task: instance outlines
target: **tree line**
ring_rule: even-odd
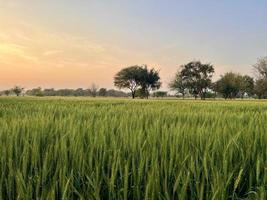
[[[129,94],[122,91],[114,90],[115,89],[98,88],[94,83],[90,88],[86,89],[81,88],[75,89],[56,89],[52,88],[48,89],[43,89],[40,87],[34,88],[29,90],[25,90],[24,88],[17,86],[11,89],[0,92],[1,95],[9,96],[12,95],[19,96],[23,95],[30,96],[37,96],[41,97],[46,96],[67,96],[88,97],[98,97],[96,96],[103,97],[127,97],[130,95]]]
[[[238,73],[228,72],[221,76],[217,81],[213,82],[212,79],[215,72],[214,66],[209,63],[202,63],[199,61],[193,61],[179,67],[173,79],[168,85],[171,90],[176,92],[177,96],[182,96],[184,99],[186,95],[194,97],[195,99],[200,98],[202,99],[220,97],[227,99],[250,97],[267,98],[267,56],[259,59],[253,67],[255,74],[255,78],[248,75],[242,75]],[[161,85],[159,74],[159,71],[155,70],[154,68],[150,69],[146,66],[133,66],[122,69],[114,76],[114,85],[121,89],[129,89],[132,95],[132,98],[135,98],[137,93],[142,99],[142,97],[148,98],[151,91],[159,89]],[[165,95],[165,93],[159,92],[154,94],[161,94]]]
[[[258,59],[255,65],[252,66],[255,76],[253,77],[232,72],[228,72],[220,76],[219,80],[213,82],[212,80],[215,70],[213,65],[209,63],[202,63],[199,61],[193,61],[180,66],[173,78],[169,83],[168,86],[170,90],[174,91],[176,96],[181,96],[182,98],[191,97],[203,99],[221,97],[227,99],[242,98],[246,97],[255,98],[267,98],[267,57],[263,57]],[[149,96],[158,97],[166,97],[168,94],[164,91],[157,91],[161,86],[162,84],[160,80],[159,71],[153,68],[150,69],[145,65],[140,66],[136,65],[121,69],[114,77],[114,84],[120,91],[113,89],[109,90],[105,88],[99,88],[93,83],[90,88],[86,89],[81,88],[75,89],[48,89],[36,88],[25,91],[24,88],[17,86],[11,89],[0,92],[0,95],[4,95],[8,96],[12,94],[18,96],[22,95],[37,96],[89,96],[94,97],[98,96],[123,97],[127,97],[131,96],[133,99],[137,97],[142,98],[149,98]],[[120,89],[128,89],[129,93],[122,91]]]

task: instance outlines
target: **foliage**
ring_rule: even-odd
[[[182,81],[185,86],[194,97],[196,98],[200,95],[201,99],[205,99],[205,96],[207,92],[207,90],[211,85],[212,81],[211,79],[213,75],[214,71],[214,67],[210,64],[203,64],[199,61],[194,61],[182,66],[181,65],[181,70],[180,74]]]
[[[258,98],[267,98],[267,57],[263,57],[263,58],[258,59],[257,63],[253,66],[253,67],[255,71],[256,75],[255,90],[256,95],[257,93]]]
[[[255,72],[258,79],[263,79],[267,78],[267,57],[262,57],[264,58],[260,58],[258,59],[256,64],[254,65],[253,66]]]
[[[145,88],[139,88],[136,90],[135,97],[138,97],[142,99],[147,98],[147,94],[145,90],[143,89]]]
[[[215,83],[214,90],[219,93],[222,94],[225,99],[230,99],[234,98],[239,97],[243,98],[245,94],[247,94],[251,97],[254,93],[254,82],[253,78],[249,77],[248,75],[242,76],[242,75],[231,72],[229,72],[224,75]]]
[[[183,81],[183,78],[180,71],[177,71],[176,75],[175,73],[175,77],[169,84],[169,88],[172,90],[177,92],[177,95],[182,94],[183,98],[185,97],[186,92],[186,88],[185,81]]]
[[[26,95],[33,96],[37,96],[41,97],[45,95],[44,94],[41,87],[37,87],[39,88],[35,88],[31,90],[26,91]]]
[[[22,93],[24,89],[25,88],[23,88],[19,86],[15,86],[12,90],[15,94],[16,96],[20,96]]]
[[[254,89],[255,93],[258,97],[259,99],[266,98],[267,98],[267,79],[265,79],[261,78],[261,79],[256,80],[255,84],[255,88]]]
[[[90,93],[92,97],[96,97],[98,92],[98,86],[97,85],[93,83],[90,88],[89,91],[90,89]]]
[[[107,90],[107,95],[105,96],[112,97],[126,97],[130,96],[130,95],[122,91],[115,90],[113,89],[109,89],[111,90]]]
[[[88,90],[84,91],[84,89],[82,88],[77,88],[77,89],[73,91],[73,95],[76,96],[85,96],[85,95]],[[88,91],[88,97],[90,93]]]
[[[136,66],[133,66],[125,68],[120,71],[115,75],[114,80],[114,85],[121,89],[126,88],[130,90],[132,95],[133,100],[134,99],[136,95],[137,90],[139,89],[138,94],[143,97],[148,97],[151,90],[155,90],[160,88],[161,84],[159,74],[154,68],[150,69],[148,69],[146,65],[142,66]]]
[[[75,89],[60,89],[56,90],[52,88],[48,89],[34,88],[35,89],[28,90],[26,91],[26,95],[31,96],[74,96],[78,97],[87,96],[93,96],[91,89],[85,89],[81,88]],[[105,88],[101,88],[100,90],[95,93],[97,93],[96,96],[100,96],[119,97],[129,97],[127,96],[129,95],[124,92],[111,89],[112,90],[108,90]]]
[[[252,96],[254,93],[254,79],[251,77],[247,75],[243,75],[245,76],[241,76],[240,93],[241,98],[243,98],[246,93],[248,96]]]
[[[216,97],[216,93],[212,91],[207,91],[206,94],[206,98],[211,99],[215,99]]]
[[[167,97],[167,94],[169,94],[165,91],[157,91],[153,93],[154,98],[155,97],[159,97],[164,98],[162,97]]]
[[[3,93],[4,94],[7,96],[9,96],[10,95],[12,91],[10,90],[4,90]]]
[[[161,84],[159,74],[160,73],[153,68],[149,70],[146,65],[145,67],[144,65],[141,78],[141,94],[144,94],[145,97],[148,98],[151,90],[156,90],[160,88]]]
[[[45,99],[39,100],[31,98],[0,98],[0,128],[0,170],[0,199],[193,199],[267,199],[267,173],[266,169],[267,157],[267,126],[266,121],[267,103],[263,101],[229,102],[218,101],[214,102],[188,101],[138,101],[102,99],[86,100],[75,98]]]
[[[100,88],[98,92],[98,95],[103,97],[106,96],[107,96],[107,89],[105,88]]]
[[[125,68],[120,71],[115,75],[114,80],[114,85],[118,87],[119,89],[126,88],[130,90],[132,95],[132,97],[134,100],[136,91],[141,84],[141,79],[143,68],[139,66],[135,65],[137,66],[133,66]]]

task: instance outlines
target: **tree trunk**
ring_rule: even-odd
[[[202,97],[203,95],[202,100],[205,100],[206,96],[206,92],[203,92]]]
[[[132,91],[132,99],[135,99],[135,91]]]

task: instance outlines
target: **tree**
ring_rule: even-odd
[[[41,97],[45,95],[44,94],[41,87],[37,87],[39,88],[36,88],[26,91],[26,94],[32,96],[37,96]]]
[[[73,89],[69,89],[65,88],[67,89],[62,89],[56,90],[56,96],[74,96],[75,91]]]
[[[153,96],[158,98],[161,97],[162,98],[167,96],[167,92],[163,91],[158,91],[154,93],[153,92]]]
[[[97,85],[93,83],[90,88],[90,92],[92,97],[96,97],[97,96],[98,86]]]
[[[175,73],[175,77],[169,84],[169,88],[172,90],[177,92],[178,95],[179,93],[182,94],[183,98],[184,99],[186,91],[186,87],[185,82],[184,82],[180,71],[177,71],[176,75]]]
[[[265,57],[263,57],[258,59],[256,64],[253,65],[253,67],[257,77],[257,81],[259,79],[266,79],[267,77],[267,56]]]
[[[100,88],[98,92],[98,95],[103,97],[106,96],[107,96],[107,89],[105,88]]]
[[[241,84],[242,76],[238,74],[236,74],[232,72],[229,72],[224,75],[216,82],[216,86],[214,87],[216,91],[217,92],[221,94],[222,94],[225,99],[229,98],[231,99],[237,97],[237,96],[241,89]]]
[[[259,99],[266,98],[267,98],[267,80],[265,79],[258,79],[257,81],[256,79],[254,90],[255,94],[257,95]]]
[[[114,80],[114,85],[118,87],[119,89],[124,88],[126,88],[130,90],[132,95],[133,100],[135,98],[135,94],[137,89],[140,84],[140,78],[142,70],[142,67],[135,65],[137,66],[133,66],[125,68],[120,71],[115,75]]]
[[[84,92],[83,88],[77,88],[74,92],[74,96],[84,96]]]
[[[25,88],[23,88],[19,86],[15,86],[12,90],[16,95],[16,96],[20,96],[24,89]]]
[[[155,90],[160,88],[161,84],[160,79],[159,72],[154,69],[155,68],[149,69],[148,69],[146,65],[142,68],[142,69],[141,84],[141,93],[147,98],[149,97],[150,91]]]
[[[9,96],[11,92],[10,90],[4,90],[3,93],[7,96]]]
[[[254,79],[251,77],[247,75],[242,76],[239,78],[241,78],[240,82],[241,80],[240,87],[240,94],[241,98],[244,98],[244,95],[247,94],[248,96],[252,96],[254,92]]]
[[[91,93],[91,89],[85,89],[83,90],[84,96],[88,96],[86,97],[91,96],[92,96]]]
[[[144,89],[142,88],[138,88],[135,93],[135,97],[139,97],[139,98],[143,99],[147,97],[147,95]]]
[[[255,88],[255,92],[259,99],[260,98],[265,98],[267,93],[267,57],[262,57],[264,58],[259,58],[256,64],[254,65],[253,66],[256,75]]]
[[[114,80],[114,85],[120,89],[125,88],[130,90],[131,92],[132,97],[134,100],[135,96],[136,90],[141,86],[143,75],[144,70],[142,66],[138,66],[136,65],[134,66],[128,67],[121,70],[115,75]]]
[[[196,98],[200,95],[201,99],[205,99],[206,94],[209,87],[211,86],[212,80],[211,81],[214,71],[214,67],[210,64],[203,64],[199,61],[194,61],[182,66],[181,67],[181,76],[186,88],[187,88],[192,95]]]
[[[56,92],[54,88],[49,88],[51,89],[44,89],[43,92],[44,96],[56,96]]]

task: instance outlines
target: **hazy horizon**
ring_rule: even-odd
[[[252,66],[259,57],[267,56],[267,29],[266,25],[267,13],[267,2],[263,0],[251,1],[247,0],[225,1],[216,2],[209,0],[200,1],[194,0],[185,1],[163,0],[132,1],[128,0],[101,1],[63,0],[54,1],[28,0],[23,1],[15,0],[0,0],[0,90],[10,88],[17,84],[27,88],[31,88],[40,86],[44,88],[88,88],[93,82],[100,87],[113,88],[113,76],[123,67],[146,64],[160,70],[160,74],[163,84],[163,89],[167,90],[167,84],[177,70],[179,66],[193,60],[199,60],[205,63],[213,63],[216,72],[215,78],[224,73],[230,71],[252,75]]]

